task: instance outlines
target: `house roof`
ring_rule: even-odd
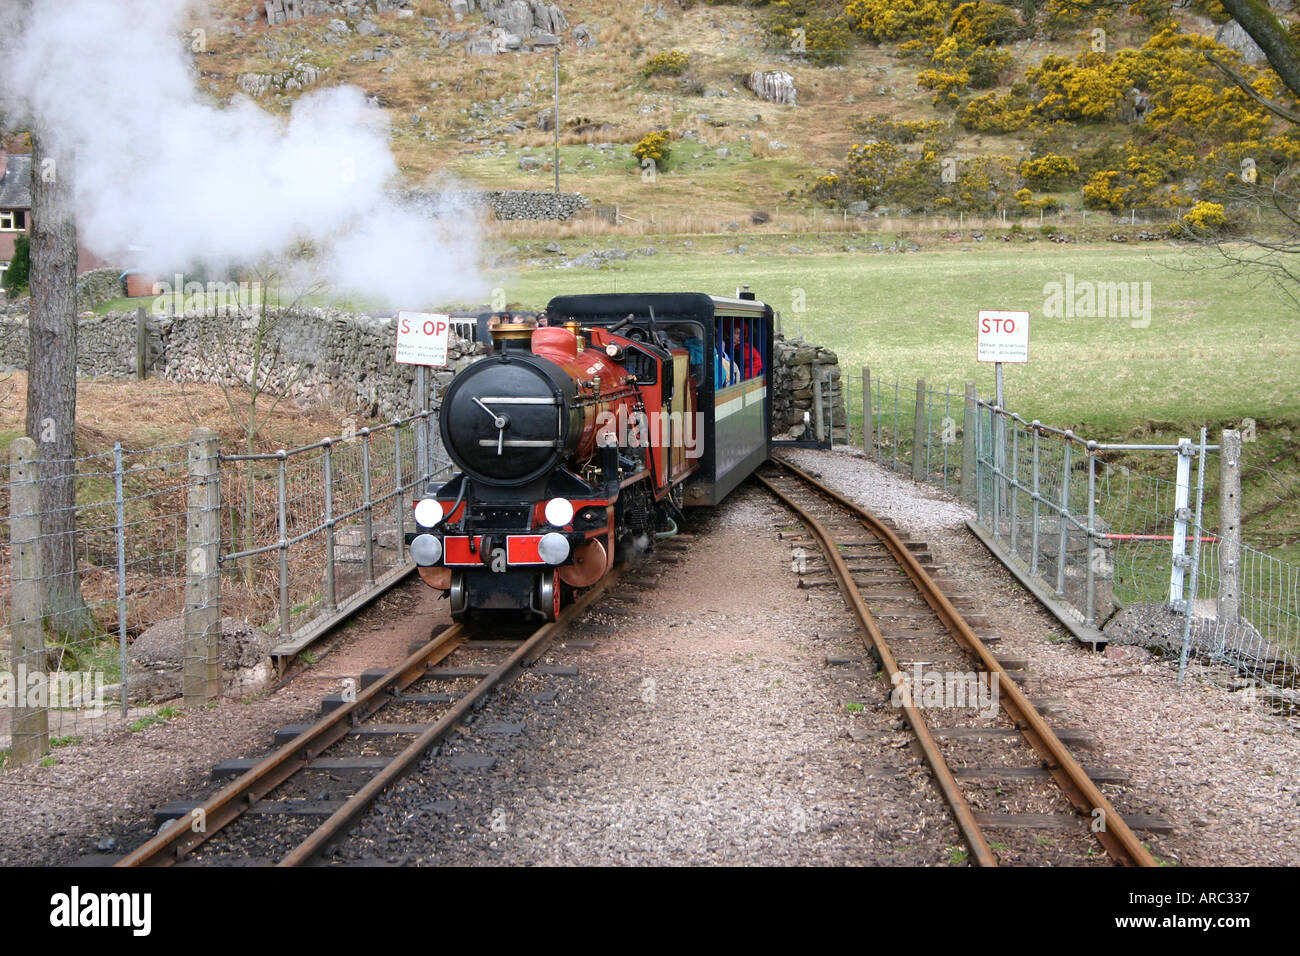
[[[0,181],[0,209],[31,209],[30,181],[31,173],[31,156],[23,154],[9,154],[4,176]]]

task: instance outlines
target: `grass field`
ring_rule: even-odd
[[[535,269],[493,275],[512,302],[540,305],[554,294],[608,291],[700,290],[730,295],[743,282],[782,312],[784,331],[836,350],[846,371],[869,365],[876,375],[913,383],[918,376],[940,386],[974,380],[984,394],[992,391],[993,368],[975,362],[977,311],[982,308],[1029,310],[1031,317],[1030,363],[1006,368],[1008,403],[1025,415],[1061,425],[1080,426],[1100,438],[1121,436],[1150,422],[1221,424],[1250,416],[1259,423],[1300,418],[1300,314],[1288,312],[1270,288],[1249,277],[1227,275],[1220,270],[1187,271],[1190,255],[1167,244],[1094,248],[994,244],[911,254],[789,254],[784,240],[749,241],[746,255],[695,251],[676,242],[661,243],[659,255],[629,259],[597,269]],[[1130,318],[1045,318],[1044,285],[1064,281],[1070,273],[1076,282],[1150,282],[1150,326],[1135,329]],[[801,289],[805,310],[796,312]]]
[[[596,269],[536,268],[493,276],[513,302],[540,307],[551,295],[576,292],[696,290],[730,294],[743,282],[783,312],[784,331],[837,351],[853,392],[851,419],[861,426],[860,367],[870,366],[874,379],[913,385],[918,377],[961,394],[964,381],[975,381],[982,395],[993,393],[993,368],[976,362],[976,316],[981,307],[1031,312],[1030,362],[1006,367],[1007,404],[1022,415],[1100,439],[1171,443],[1209,426],[1211,436],[1248,418],[1256,421],[1256,441],[1247,448],[1243,478],[1246,541],[1278,557],[1300,564],[1300,443],[1292,439],[1300,430],[1300,314],[1287,309],[1274,290],[1255,276],[1233,275],[1167,242],[1093,247],[989,243],[904,254],[835,253],[799,237],[744,237],[745,254],[734,253],[737,239],[700,238],[660,242],[655,256],[637,256]],[[1044,287],[1070,275],[1077,290],[1082,282],[1150,283],[1149,325],[1143,317],[1046,317]],[[1137,471],[1171,479],[1174,457],[1143,453],[1118,460]],[[1207,475],[1207,526],[1214,527],[1217,475]],[[819,252],[791,254],[793,244]]]

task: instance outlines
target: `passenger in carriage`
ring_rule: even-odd
[[[747,330],[742,324],[738,323],[733,326],[732,333],[732,355],[736,357],[741,369],[740,377],[746,379],[762,375],[763,365],[760,352],[748,341]]]

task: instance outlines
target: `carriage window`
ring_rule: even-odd
[[[764,317],[744,317],[724,316],[716,319],[716,343],[715,381],[717,387],[725,387],[763,375],[767,366],[767,348],[766,323]]]

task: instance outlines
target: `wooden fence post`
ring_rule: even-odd
[[[33,763],[40,759],[49,747],[48,706],[31,706],[30,690],[39,689],[46,672],[42,611],[40,554],[39,473],[37,445],[31,438],[19,437],[10,447],[10,533],[12,553],[11,586],[11,678],[15,695],[11,726],[12,758],[16,764]],[[29,676],[40,673],[35,684],[29,682]]]
[[[141,307],[137,309],[136,320],[136,380],[144,380],[147,376],[148,354],[148,328],[145,308]]]
[[[188,458],[189,481],[187,507],[187,549],[186,600],[184,614],[184,667],[182,681],[185,707],[194,707],[216,699],[222,690],[219,658],[221,581],[219,564],[220,508],[218,449],[218,435],[209,429],[198,428],[191,434]]]

